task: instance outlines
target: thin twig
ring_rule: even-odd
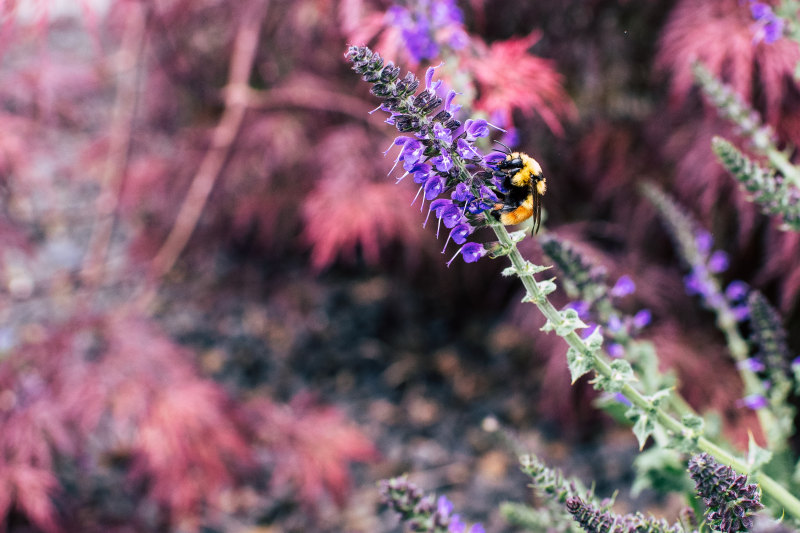
[[[134,118],[138,101],[138,88],[141,71],[141,58],[145,40],[147,15],[143,6],[136,3],[131,3],[126,18],[126,23],[119,52],[116,57],[116,67],[114,71],[117,78],[117,90],[110,127],[108,151],[100,179],[100,191],[95,201],[94,220],[86,256],[82,266],[81,277],[85,285],[95,287],[100,284],[105,273],[106,258],[113,231],[125,171],[128,161]]]
[[[240,24],[235,38],[227,85],[224,91],[224,110],[220,121],[213,131],[210,145],[188,190],[169,235],[152,261],[150,272],[150,285],[137,302],[146,308],[155,296],[156,287],[160,279],[172,269],[189,240],[207,203],[210,193],[222,170],[241,127],[247,109],[249,89],[248,82],[254,62],[266,5],[265,1],[256,0],[250,3],[242,10]]]

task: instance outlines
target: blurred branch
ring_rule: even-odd
[[[311,76],[303,76],[301,80],[296,79],[283,87],[278,87],[263,91],[248,89],[248,105],[253,108],[262,109],[279,109],[290,107],[341,113],[371,124],[367,114],[370,109],[363,99],[333,91],[324,87],[324,83]],[[380,124],[382,129],[384,123],[382,119],[374,125]]]
[[[240,25],[235,38],[227,84],[224,93],[224,110],[220,121],[213,132],[210,146],[204,157],[181,206],[173,226],[166,240],[153,260],[150,271],[152,283],[156,284],[164,275],[170,271],[185,247],[195,228],[213,187],[229,155],[232,145],[240,130],[247,107],[249,90],[248,83],[254,62],[262,24],[267,5],[267,1],[254,1],[248,3],[242,11]],[[151,285],[142,296],[139,303],[144,306],[148,305],[155,293],[155,285]]]
[[[116,63],[114,71],[117,77],[117,90],[110,127],[108,151],[100,179],[100,191],[95,201],[94,218],[93,226],[87,252],[82,267],[81,276],[85,284],[94,287],[100,283],[105,272],[105,261],[114,226],[114,222],[125,171],[128,161],[133,123],[138,101],[138,88],[141,71],[141,58],[144,45],[147,21],[147,14],[144,6],[137,3],[131,3],[126,14],[126,23],[119,52],[115,57]]]

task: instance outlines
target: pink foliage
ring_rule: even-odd
[[[539,115],[552,132],[558,135],[563,135],[562,118],[574,116],[575,110],[563,88],[563,78],[555,69],[555,62],[531,55],[528,50],[541,38],[541,32],[535,31],[525,37],[515,38],[486,45],[482,42],[475,42],[475,54],[467,59],[468,69],[473,73],[480,96],[475,103],[476,109],[485,111],[491,116],[500,115],[503,124],[513,124],[512,114],[516,109],[526,116]]]
[[[316,405],[308,395],[300,395],[287,405],[278,405],[265,398],[254,399],[245,406],[249,426],[253,429],[258,442],[267,451],[272,472],[270,483],[274,491],[284,492],[291,487],[297,491],[300,500],[309,506],[318,501],[326,494],[330,495],[338,505],[342,505],[350,483],[350,474],[345,466],[349,461],[363,462],[377,460],[377,452],[371,441],[353,425],[348,423],[337,409]]]

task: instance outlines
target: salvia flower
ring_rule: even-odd
[[[413,62],[418,63],[424,60],[430,60],[440,55],[443,45],[457,51],[468,44],[469,39],[463,26],[463,15],[454,0],[414,0],[406,5],[394,5],[387,10],[386,19],[387,24],[398,29],[404,41],[405,48],[409,53]]]
[[[739,407],[745,407],[755,411],[756,410],[763,409],[769,406],[769,402],[763,395],[757,394],[752,394],[738,400],[737,399],[736,405]]]
[[[755,33],[754,40],[758,41],[762,41],[768,44],[772,44],[782,37],[785,21],[774,13],[769,5],[761,2],[754,2],[751,0],[750,5],[750,11],[752,16],[755,21]]]
[[[784,179],[770,170],[765,169],[760,165],[749,158],[728,141],[720,137],[713,137],[712,142],[712,150],[725,168],[738,182],[747,195],[748,200],[759,204],[763,213],[768,215],[779,216],[782,220],[781,229],[788,230],[800,231],[800,191],[791,180]]]
[[[563,273],[564,285],[568,294],[579,298],[566,306],[577,311],[580,318],[602,326],[603,335],[609,341],[605,346],[609,355],[614,358],[619,358],[626,354],[630,340],[650,323],[652,316],[649,310],[641,310],[632,317],[625,315],[616,309],[616,300],[623,298],[635,292],[635,283],[629,275],[622,275],[611,288],[608,284],[608,277],[605,268],[592,263],[572,245],[552,234],[548,234],[538,238],[545,252]],[[590,335],[591,327],[584,331],[584,335]]]
[[[646,517],[640,513],[619,515],[607,510],[600,510],[576,497],[571,497],[566,500],[565,505],[567,510],[584,531],[591,533],[676,533],[684,531],[680,524],[669,525],[665,520],[651,517]]]
[[[727,533],[736,533],[746,531],[753,527],[753,514],[764,507],[760,502],[760,491],[757,484],[747,484],[747,476],[739,474],[730,467],[719,464],[708,453],[703,453],[692,458],[689,463],[689,473],[695,483],[697,494],[703,498],[707,508],[705,518],[712,530]]]
[[[666,194],[652,185],[643,186],[643,192],[658,209],[669,233],[673,239],[680,255],[689,268],[689,272],[683,279],[688,294],[700,296],[706,306],[714,311],[718,316],[729,318],[732,322],[742,321],[747,318],[747,309],[743,302],[743,297],[748,287],[740,281],[723,291],[715,274],[721,273],[728,268],[728,257],[723,251],[713,249],[713,238],[709,232],[699,226],[691,216],[685,212]]]
[[[431,495],[426,495],[415,485],[408,480],[406,476],[381,481],[380,488],[382,502],[397,512],[412,531],[432,533],[484,533],[484,528],[479,524],[475,524],[467,531],[466,525],[459,515],[453,512],[454,508],[452,502],[443,495],[436,499]]]
[[[424,90],[417,92],[421,82],[410,72],[401,78],[399,68],[383,60],[380,55],[363,46],[351,46],[345,55],[355,71],[372,85],[371,92],[383,100],[379,108],[390,114],[387,122],[394,125],[401,134],[391,145],[401,147],[395,164],[401,162],[406,173],[397,181],[410,174],[420,188],[416,196],[431,202],[429,210],[449,232],[447,243],[451,240],[462,246],[459,251],[465,262],[474,262],[489,252],[482,244],[466,242],[476,228],[486,223],[485,212],[493,208],[498,199],[494,191],[499,189],[499,184],[494,180],[498,158],[496,153],[484,158],[474,144],[480,138],[488,136],[490,124],[483,120],[468,120],[463,126],[452,114],[459,108],[454,103],[455,93],[451,90],[443,100],[436,92],[442,82],[434,80],[435,66],[426,71]],[[449,192],[450,199],[439,198]]]

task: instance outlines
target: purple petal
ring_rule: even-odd
[[[626,296],[635,292],[635,284],[631,278],[626,275],[624,275],[619,278],[614,286],[611,290],[611,295],[614,297],[622,297]]]

